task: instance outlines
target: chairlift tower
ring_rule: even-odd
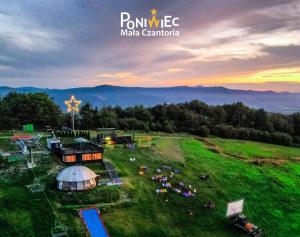
[[[34,162],[32,152],[32,146],[30,145],[28,146],[29,150],[29,159],[27,163],[27,167],[31,169],[32,168],[36,167],[36,164]]]

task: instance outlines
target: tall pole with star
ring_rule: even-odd
[[[72,113],[72,128],[74,132],[75,129],[75,112],[79,112],[79,108],[78,107],[81,103],[81,101],[78,101],[76,100],[74,95],[72,95],[69,101],[64,101],[64,103],[68,106],[67,111]]]

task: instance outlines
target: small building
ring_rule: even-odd
[[[104,149],[101,147],[92,143],[89,141],[83,138],[76,138],[72,144],[61,144],[59,140],[59,142],[53,140],[52,143],[49,139],[49,143],[51,147],[51,151],[55,153],[60,157],[61,161],[67,164],[76,164],[89,163],[102,161]]]
[[[88,168],[84,166],[78,166],[71,166],[66,168],[60,172],[56,178],[57,182],[57,187],[59,190],[72,191],[78,191],[91,189],[97,186],[98,181],[98,177],[93,171]]]
[[[98,144],[99,145],[107,144],[109,145],[120,144],[124,145],[125,144],[131,144],[133,143],[133,139],[132,136],[128,135],[124,135],[122,136],[118,135],[115,128],[104,128],[100,129],[99,127],[98,131],[101,131],[101,133],[97,134],[97,137],[92,139],[94,143]]]
[[[57,138],[47,138],[47,148],[52,151],[56,150],[54,149],[59,149],[60,145],[60,140]]]

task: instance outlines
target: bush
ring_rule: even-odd
[[[204,125],[202,126],[197,130],[196,131],[196,135],[203,137],[208,137],[210,133],[210,131],[208,127]]]
[[[238,137],[239,139],[243,139],[244,140],[249,139],[250,135],[250,133],[249,129],[245,128],[240,128],[238,131]]]

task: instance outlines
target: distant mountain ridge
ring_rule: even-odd
[[[288,113],[300,112],[300,93],[279,92],[267,91],[240,90],[230,89],[223,87],[205,87],[201,86],[191,87],[186,86],[168,87],[150,87],[126,87],[106,85],[102,85],[94,87],[85,87],[62,89],[53,89],[29,87],[25,87],[13,88],[4,86],[0,88],[0,96],[3,96],[12,91],[23,93],[44,92],[54,99],[54,100],[61,108],[65,109],[64,101],[74,94],[76,97],[84,102],[89,102],[95,106],[114,105],[127,106],[141,104],[148,106],[164,103],[176,103],[189,101],[195,99],[200,100],[210,105],[226,104],[230,103],[241,102],[250,107],[257,108],[263,108],[267,111],[273,112]]]

